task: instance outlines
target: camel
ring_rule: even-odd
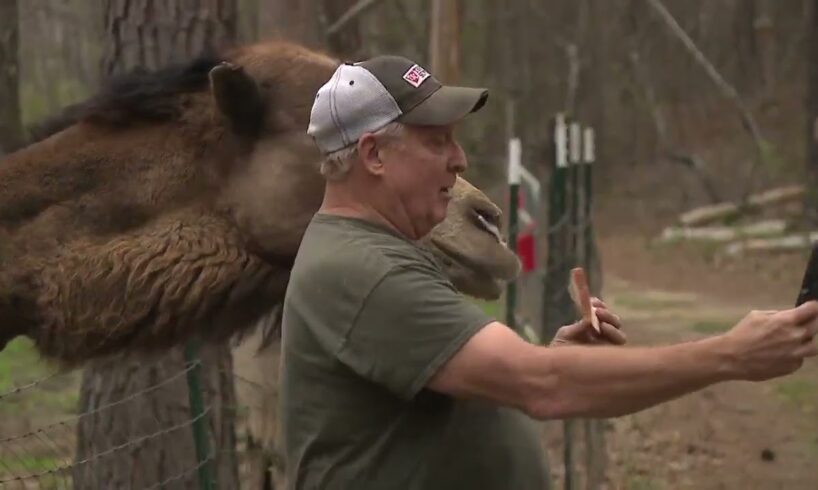
[[[115,353],[159,353],[194,336],[221,342],[250,329],[282,302],[290,268],[307,223],[323,201],[323,180],[319,171],[321,156],[305,130],[314,95],[340,62],[323,53],[287,42],[269,41],[230,48],[219,54],[152,72],[135,72],[112,80],[96,94],[42,125],[33,142],[0,160],[0,349],[19,334],[31,338],[42,357],[69,367]],[[459,177],[446,220],[421,242],[437,256],[456,288],[477,298],[496,298],[503,283],[519,274],[519,262],[500,237],[501,210],[467,181]]]
[[[133,73],[111,80],[101,91],[42,125],[29,145],[0,160],[0,350],[17,335],[30,336],[42,356],[70,369],[96,358],[123,353],[145,355],[162,352],[196,335],[212,341],[245,339],[235,350],[238,376],[261,381],[262,391],[238,388],[239,399],[250,407],[250,433],[254,442],[274,452],[279,309],[290,269],[306,225],[321,203],[323,192],[319,153],[305,130],[314,93],[332,74],[339,61],[324,54],[287,42],[264,42],[239,47],[154,72]],[[504,283],[519,274],[519,262],[501,238],[501,210],[467,180],[458,177],[446,219],[420,244],[433,252],[455,286],[466,295],[496,300]]]

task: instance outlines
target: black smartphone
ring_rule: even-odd
[[[814,242],[812,247],[812,251],[806,266],[800,290],[796,302],[796,307],[808,301],[813,300],[818,300],[818,242]]]

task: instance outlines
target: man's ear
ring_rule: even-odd
[[[380,155],[381,148],[379,148],[377,139],[372,133],[364,133],[359,139],[357,143],[357,147],[359,158],[363,164],[364,168],[370,173],[374,175],[381,175],[384,170],[384,166],[381,160]]]
[[[233,131],[239,135],[252,138],[257,138],[263,128],[265,108],[262,95],[255,81],[240,67],[226,62],[222,62],[210,71],[209,76],[211,92],[220,113],[227,121]]]

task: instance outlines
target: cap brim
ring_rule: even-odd
[[[400,122],[407,124],[436,126],[455,123],[469,114],[478,110],[484,105],[488,96],[488,89],[478,88],[450,86],[443,86],[412,109],[398,118]]]

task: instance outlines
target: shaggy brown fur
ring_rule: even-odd
[[[290,266],[307,223],[323,199],[323,181],[318,171],[320,156],[305,131],[315,91],[330,77],[338,61],[295,45],[277,42],[244,46],[213,59],[201,59],[184,66],[118,79],[86,102],[73,107],[39,133],[43,139],[0,160],[0,348],[17,334],[31,337],[45,356],[71,364],[122,351],[149,352],[166,348],[198,333],[219,340],[250,326],[283,298]],[[500,294],[497,280],[512,278],[518,271],[517,259],[477,218],[478,213],[497,224],[501,213],[483,194],[460,179],[449,216],[426,243],[440,255],[456,285],[467,293],[485,296]]]

